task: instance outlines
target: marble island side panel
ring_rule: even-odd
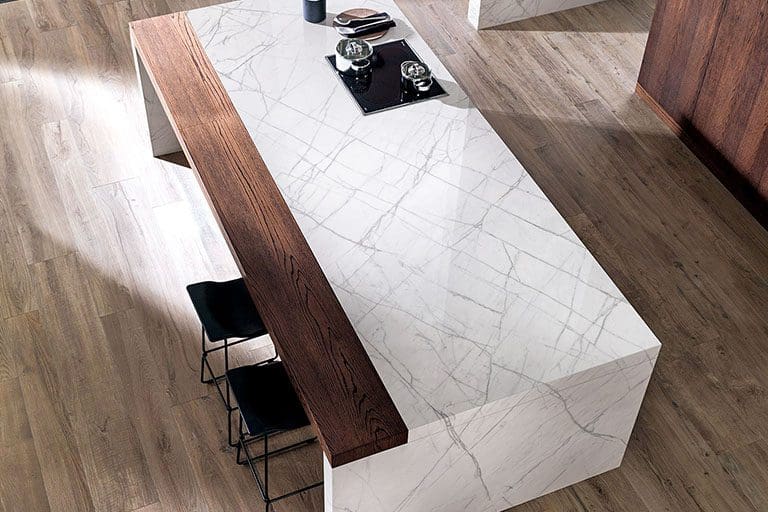
[[[525,19],[596,3],[605,0],[469,0],[468,9],[468,19],[476,29],[488,28]]]
[[[325,512],[499,512],[615,468],[620,465],[658,353],[656,348],[550,383],[537,383],[535,387],[523,393],[480,408],[461,418],[446,418],[432,426],[432,431],[409,440],[407,444],[343,466],[332,468],[325,463]]]

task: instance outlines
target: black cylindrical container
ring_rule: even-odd
[[[326,0],[303,0],[303,15],[305,20],[309,22],[316,23],[322,22],[326,17]]]

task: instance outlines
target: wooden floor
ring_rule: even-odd
[[[190,171],[151,158],[128,45],[128,21],[202,5],[188,0],[70,0],[20,0],[0,5],[0,463],[0,511],[233,511],[262,509],[255,487],[224,442],[226,422],[213,392],[198,382],[199,330],[183,286],[196,280],[233,278],[237,270]],[[768,511],[768,235],[632,93],[652,12],[652,0],[617,0],[475,34],[464,20],[465,0],[398,0],[400,4],[485,114],[665,344],[622,468],[514,509],[518,511],[713,511]],[[320,475],[317,447],[295,456],[277,473],[305,479]],[[321,491],[276,506],[279,511],[321,510]],[[256,360],[269,350],[264,344],[237,354],[238,361]]]

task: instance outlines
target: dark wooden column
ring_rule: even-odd
[[[768,227],[768,0],[659,0],[653,21],[638,82],[638,92],[702,160],[764,225]]]

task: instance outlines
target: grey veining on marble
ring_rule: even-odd
[[[364,117],[322,57],[332,52],[338,37],[330,27],[305,23],[295,3],[278,0],[245,0],[192,11],[188,15],[208,55],[410,431],[411,438],[432,424],[530,389],[537,383],[552,381],[658,346],[654,335],[480,113],[471,104],[436,57],[392,2],[329,0],[330,13],[359,5],[388,11],[399,23],[386,40],[405,37],[451,91],[451,96]]]
[[[658,352],[656,348],[549,383],[540,383],[528,391],[474,411],[468,417],[447,419],[445,428],[395,448],[337,468],[326,467],[324,472],[325,510],[331,512],[494,512],[503,510],[617,467],[621,461]]]
[[[560,11],[595,3],[604,0],[469,0],[468,9],[468,19],[476,29],[482,29]]]

